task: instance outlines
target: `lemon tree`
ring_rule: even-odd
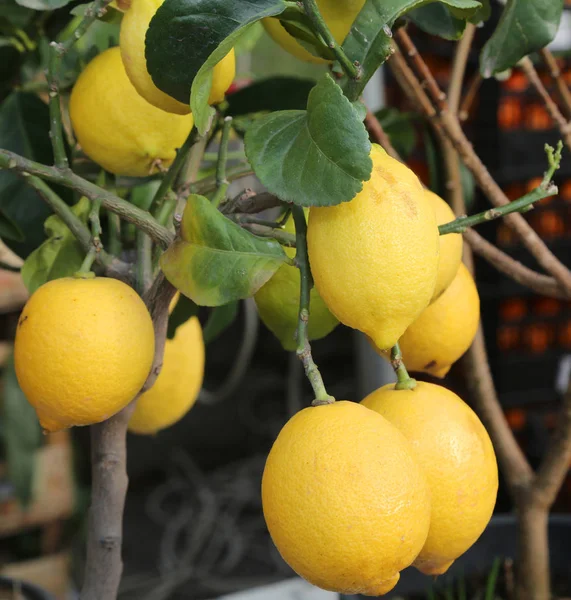
[[[269,535],[285,562],[299,575],[320,588],[346,594],[382,595],[391,591],[409,565],[431,576],[444,572],[477,541],[492,516],[498,489],[498,456],[524,531],[518,581],[522,599],[550,597],[545,526],[571,450],[571,425],[564,411],[552,448],[535,476],[504,421],[485,358],[478,291],[462,239],[515,281],[559,298],[571,298],[571,273],[518,214],[558,192],[552,180],[562,161],[562,145],[545,147],[548,170],[535,188],[510,202],[475,152],[456,114],[472,37],[478,24],[489,21],[478,65],[483,79],[521,64],[537,87],[529,54],[545,48],[555,37],[564,3],[509,0],[494,20],[488,0],[98,0],[78,7],[65,0],[19,0],[15,6],[1,6],[0,51],[0,239],[22,259],[21,276],[30,296],[19,317],[6,389],[7,457],[22,500],[30,499],[33,466],[28,458],[41,443],[39,433],[89,425],[92,437],[92,490],[82,600],[115,600],[121,580],[122,513],[126,494],[125,443],[127,433],[159,436],[176,422],[180,428],[196,416],[195,405],[213,393],[201,395],[210,341],[224,334],[237,318],[260,319],[303,365],[314,400],[285,423],[268,454],[261,487],[261,504]],[[393,365],[397,382],[376,390],[362,402],[332,398],[312,351],[312,340],[326,338],[338,326],[356,330]],[[449,103],[409,35],[411,25],[431,35],[459,42]],[[365,86],[389,59],[404,92],[419,105],[419,115],[388,109],[374,115],[363,102]],[[545,273],[535,272],[481,238],[470,228],[505,216]],[[261,42],[292,59],[303,76],[279,74],[251,81],[250,60]],[[443,378],[463,356],[475,411],[446,387],[411,378],[408,370]],[[430,185],[412,168],[418,130],[423,132],[430,171]],[[474,181],[490,199],[494,208],[464,216]],[[438,154],[427,131],[434,126],[445,154]],[[248,363],[250,341],[245,335],[238,361]],[[551,69],[564,103],[566,83]],[[557,105],[547,103],[553,117],[560,124]],[[538,514],[544,529],[530,522]]]

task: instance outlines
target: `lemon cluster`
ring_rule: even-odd
[[[143,177],[168,169],[192,128],[193,119],[189,106],[178,101],[157,88],[147,70],[145,55],[145,36],[151,19],[164,0],[134,0],[120,3],[125,12],[122,18],[119,47],[109,49],[94,58],[79,76],[72,91],[69,110],[75,135],[80,146],[87,156],[106,170],[117,175]],[[235,55],[232,49],[214,68],[209,104],[216,104],[221,102],[235,75]]]

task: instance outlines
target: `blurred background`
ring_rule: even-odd
[[[286,419],[313,400],[297,357],[284,351],[278,341],[259,321],[252,300],[241,302],[231,325],[207,344],[205,384],[198,403],[181,422],[151,438],[131,435],[128,440],[128,469],[130,480],[125,517],[124,548],[125,573],[120,597],[126,599],[161,600],[233,598],[237,600],[286,599],[318,600],[337,597],[297,581],[271,544],[261,513],[260,482],[266,454]],[[0,249],[0,360],[2,367],[0,438],[0,576],[25,579],[40,586],[58,600],[74,598],[82,573],[86,515],[89,502],[89,436],[86,427],[43,437],[14,377],[11,350],[17,319],[27,295],[18,272],[21,260],[6,247]],[[476,275],[482,301],[482,317],[494,379],[507,419],[533,466],[543,453],[571,372],[571,302],[535,295],[504,277],[485,262],[476,261]],[[537,186],[545,169],[544,143],[556,144],[559,136],[539,97],[530,88],[524,74],[516,69],[495,80],[477,81],[477,48],[487,33],[479,29],[465,81],[475,92],[472,103],[463,107],[465,127],[478,153],[512,200]],[[406,571],[393,596],[459,598],[496,578],[500,597],[508,597],[515,533],[509,498],[501,484],[494,520],[479,542],[451,569],[454,578],[442,577],[435,583],[418,573]],[[369,108],[377,114],[397,149],[426,185],[443,196],[446,192],[440,150],[428,125],[413,112],[386,69],[370,82],[364,98]],[[311,345],[329,390],[336,398],[358,400],[393,377],[390,367],[375,354],[359,334],[341,325],[328,337]],[[302,77],[310,82],[323,73],[323,68],[301,63],[275,45],[260,26],[241,45],[234,93],[257,80],[278,75]],[[560,258],[569,260],[571,245],[571,162],[566,155],[555,180],[561,192],[524,216]],[[571,561],[571,470],[557,500],[550,526],[556,587],[570,585]],[[411,29],[411,34],[442,88],[448,85],[454,44]],[[501,219],[481,227],[480,233],[520,261],[537,268]],[[571,5],[552,48],[569,85],[571,81]],[[463,169],[463,185],[470,212],[486,206],[469,173]],[[470,402],[460,363],[454,366],[444,383]],[[117,36],[118,24],[102,23],[100,35]],[[239,180],[228,194],[258,185],[253,180]],[[551,90],[553,83],[543,65],[538,65],[542,79]],[[43,598],[40,591],[29,588],[21,598]],[[239,157],[242,142],[236,138],[231,148]]]

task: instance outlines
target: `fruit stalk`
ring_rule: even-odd
[[[551,183],[551,179],[560,165],[563,143],[559,141],[556,150],[546,144],[545,149],[548,156],[549,164],[549,169],[545,174],[542,183],[535,189],[518,199],[497,208],[492,208],[474,215],[461,217],[439,226],[439,231],[440,235],[444,235],[452,233],[461,233],[465,232],[467,228],[492,220],[499,218],[511,213],[518,212],[522,213],[531,210],[533,204],[539,200],[558,194],[558,187]]]
[[[216,172],[216,179],[217,189],[212,199],[212,202],[214,206],[218,207],[225,198],[230,183],[226,175],[226,170],[228,149],[229,137],[232,125],[232,117],[229,116],[224,118],[224,120],[219,148]]]
[[[395,389],[400,390],[410,390],[415,388],[417,384],[416,380],[409,375],[403,361],[403,357],[398,343],[391,348],[391,364],[397,377],[397,382],[395,385]]]
[[[310,304],[310,292],[313,285],[313,281],[310,269],[307,248],[307,225],[303,208],[298,206],[292,206],[292,213],[295,224],[296,236],[296,250],[295,263],[300,272],[300,304],[298,324],[296,333],[297,345],[296,353],[303,365],[306,375],[309,380],[315,395],[314,405],[327,404],[335,402],[334,398],[327,393],[324,383],[318,368],[313,359],[308,334],[308,327]]]
[[[350,79],[357,80],[361,78],[361,70],[359,66],[354,64],[345,53],[340,45],[336,41],[321,14],[317,5],[316,0],[303,0],[304,11],[310,20],[315,32],[319,34],[327,46],[332,51],[344,72]]]

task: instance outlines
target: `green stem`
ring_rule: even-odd
[[[152,240],[140,230],[137,233],[137,239],[136,243],[137,247],[136,278],[136,288],[139,294],[144,294],[151,285],[153,277],[152,254]]]
[[[272,238],[279,242],[282,246],[289,247],[296,247],[296,236],[286,231],[258,223],[241,222],[241,221],[234,218],[235,215],[226,215],[231,219],[240,224],[243,228],[260,237],[265,237]]]
[[[47,79],[49,91],[50,134],[53,150],[55,165],[58,169],[68,169],[69,165],[65,149],[63,133],[62,115],[60,99],[59,80],[58,76],[61,65],[61,60],[66,53],[86,31],[91,24],[99,17],[103,15],[106,7],[112,0],[96,0],[85,10],[85,16],[67,39],[62,42],[51,41],[50,46],[50,53],[48,61]]]
[[[209,176],[189,185],[190,192],[203,195],[213,192],[216,188],[216,178],[212,176]],[[227,179],[231,182],[234,180],[242,178],[254,174],[252,167],[249,165],[239,165],[227,170]]]
[[[120,217],[116,214],[109,211],[107,215],[109,236],[108,243],[108,249],[111,254],[115,256],[119,256],[122,250],[121,231],[121,224]]]
[[[320,35],[327,46],[331,49],[344,72],[350,79],[359,80],[362,74],[359,66],[354,64],[347,56],[332,34],[319,10],[316,0],[303,0],[304,11],[309,18],[315,31]]]
[[[63,171],[55,167],[47,166],[25,158],[7,150],[0,150],[0,168],[9,169],[26,177],[26,174],[35,175],[41,179],[53,182],[75,190],[92,201],[98,198],[102,200],[102,206],[108,210],[117,214],[121,217],[146,233],[156,242],[166,248],[172,241],[174,236],[168,229],[160,225],[150,214],[79,176],[69,170]]]
[[[410,390],[415,388],[417,384],[416,380],[410,377],[404,364],[402,355],[399,344],[397,342],[391,349],[391,364],[397,376],[397,382],[395,385],[395,390]]]
[[[558,188],[550,182],[555,172],[560,166],[563,144],[560,140],[555,150],[546,143],[545,148],[548,158],[549,167],[544,176],[541,184],[535,189],[520,198],[500,207],[490,209],[474,215],[460,217],[450,222],[439,226],[439,231],[440,235],[444,235],[452,233],[463,233],[468,227],[472,227],[507,215],[516,212],[522,213],[531,210],[533,204],[545,198],[553,196],[558,193]]]
[[[177,196],[173,192],[169,192],[165,198],[158,211],[156,217],[157,222],[161,225],[168,227],[171,222],[173,214],[176,208],[177,202]]]
[[[218,207],[221,201],[225,199],[227,190],[229,186],[229,181],[226,175],[227,158],[228,150],[229,136],[232,124],[232,117],[228,116],[224,118],[216,170],[216,179],[217,189],[215,194],[212,199],[212,204],[216,207]]]
[[[300,272],[300,301],[299,316],[297,328],[297,346],[296,353],[302,362],[306,375],[309,380],[315,395],[314,405],[329,404],[336,400],[327,393],[324,383],[318,368],[313,360],[311,350],[308,333],[308,327],[310,304],[310,292],[313,285],[313,281],[310,269],[307,248],[307,226],[304,212],[302,207],[294,206],[292,210],[296,231],[296,253],[295,262]]]
[[[174,184],[175,180],[185,163],[190,150],[197,140],[198,134],[197,130],[194,126],[189,135],[182,146],[177,153],[176,157],[162,180],[160,185],[156,192],[149,208],[149,210],[156,218],[165,197]]]

